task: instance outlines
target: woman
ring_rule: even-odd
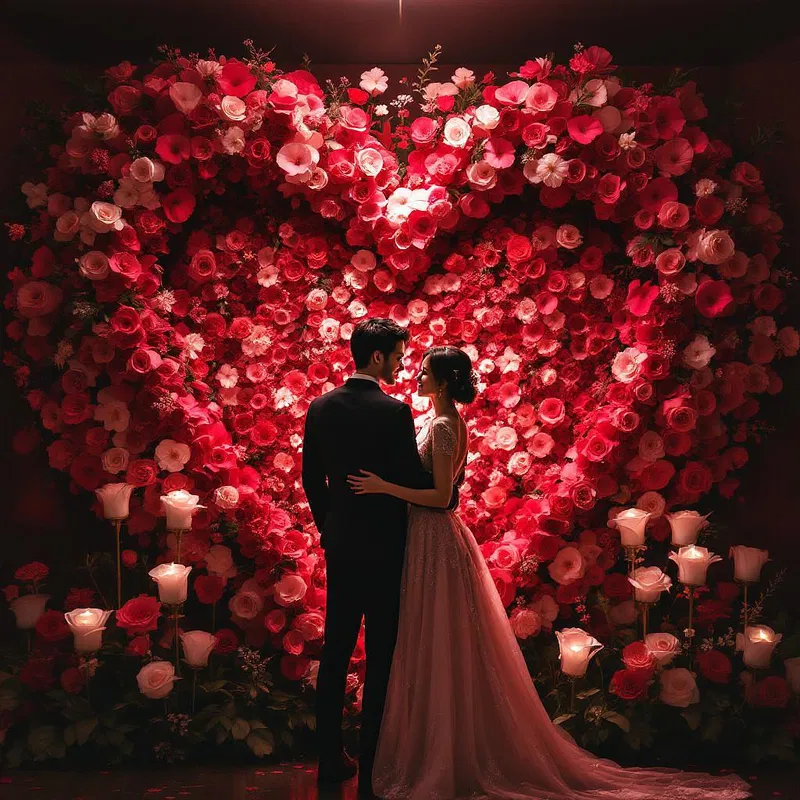
[[[471,402],[475,396],[475,380],[469,356],[454,347],[436,347],[425,353],[419,377],[419,394],[432,398],[435,416],[419,440],[422,462],[433,471],[435,489],[417,490],[391,484],[371,473],[349,477],[355,492],[389,494],[411,503],[398,637],[373,774],[373,788],[380,797],[431,800],[435,798],[518,798],[522,800],[652,800],[668,797],[672,800],[734,800],[750,796],[747,784],[735,776],[719,777],[668,770],[626,769],[580,748],[562,729],[553,725],[540,701],[504,609],[474,536],[454,512],[446,511],[454,484],[462,480],[468,453],[467,429],[455,404]]]

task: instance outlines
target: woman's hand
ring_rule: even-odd
[[[360,470],[360,476],[352,475],[348,475],[348,483],[355,494],[385,494],[388,483],[375,474],[365,470]]]

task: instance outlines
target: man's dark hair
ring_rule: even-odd
[[[353,331],[350,342],[351,351],[357,370],[369,365],[373,352],[380,351],[387,359],[395,349],[398,342],[407,342],[410,336],[408,331],[390,319],[382,318],[371,318],[363,320],[356,325]]]

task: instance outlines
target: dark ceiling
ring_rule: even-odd
[[[203,52],[210,44],[225,54],[240,53],[242,40],[249,38],[265,49],[275,46],[276,61],[286,66],[298,63],[305,52],[318,64],[368,64],[417,63],[435,43],[443,44],[446,63],[485,64],[513,64],[554,51],[561,59],[568,57],[575,42],[602,44],[613,52],[617,63],[631,65],[712,65],[743,61],[800,31],[794,19],[795,0],[497,0],[179,0],[1,0],[2,14],[11,36],[34,51],[62,63],[108,65],[125,58],[138,62],[154,54],[158,45],[167,43],[188,52]]]

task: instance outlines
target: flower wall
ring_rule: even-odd
[[[683,717],[669,709],[698,706],[697,667],[717,708],[717,684],[749,706],[788,706],[785,678],[743,684],[731,668],[741,596],[735,584],[721,584],[696,609],[706,637],[701,656],[678,644],[684,605],[661,609],[669,659],[637,639],[636,614],[614,517],[627,506],[648,515],[646,562],[666,568],[667,512],[734,498],[749,446],[759,434],[761,399],[782,389],[775,363],[798,352],[798,332],[782,322],[788,277],[779,258],[782,225],[756,168],[706,131],[706,106],[693,81],[659,91],[620,82],[607,50],[578,49],[567,65],[532,59],[507,77],[476,75],[464,67],[433,82],[434,54],[406,94],[386,102],[387,80],[378,67],[350,85],[321,85],[308,70],[283,73],[256,49],[243,59],[190,59],[173,52],[150,70],[123,63],[105,73],[104,98],[65,119],[44,169],[22,185],[30,216],[8,228],[21,253],[12,272],[6,364],[46,430],[48,459],[84,498],[109,482],[134,487],[122,538],[127,603],[114,615],[115,634],[96,657],[75,655],[63,611],[38,609],[31,650],[13,681],[14,709],[6,720],[11,761],[56,755],[76,742],[46,717],[42,694],[91,714],[91,688],[114,695],[107,668],[116,660],[132,675],[122,720],[97,720],[86,738],[131,756],[147,745],[135,722],[147,699],[171,698],[156,755],[178,758],[214,739],[244,743],[260,756],[308,723],[324,613],[324,561],[299,482],[303,414],[312,398],[341,382],[350,367],[347,342],[354,323],[368,314],[390,316],[410,328],[413,350],[399,393],[409,395],[421,351],[432,343],[458,343],[468,351],[481,378],[479,400],[466,411],[474,445],[459,512],[475,532],[535,673],[560,711],[565,687],[552,666],[553,630],[577,623],[597,636],[624,666],[580,697],[586,708],[561,714],[563,723],[585,725],[585,743],[601,746],[614,725],[638,748],[674,723],[720,727],[721,713]],[[204,703],[175,683],[170,658],[178,631],[190,623],[218,635]],[[146,569],[175,561],[192,567],[184,623],[159,603]],[[161,496],[178,490],[195,494],[202,505],[181,540],[165,526]],[[5,591],[8,601],[38,595],[47,567],[27,565]],[[74,588],[58,609],[94,605],[99,587]],[[351,674],[350,701],[357,709],[364,664],[360,645]],[[105,727],[132,726],[123,742],[111,742]],[[19,737],[34,724],[46,746]],[[742,708],[730,702],[723,710],[744,721]]]

